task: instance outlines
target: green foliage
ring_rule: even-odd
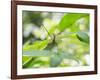
[[[86,33],[82,32],[77,32],[77,34],[76,35],[79,40],[89,44],[89,37]]]
[[[25,56],[22,60],[23,64],[24,63],[31,58],[29,56]]]
[[[61,62],[63,58],[59,55],[57,54],[55,54],[51,56],[50,61],[50,66],[53,67],[57,67]]]
[[[59,29],[61,31],[63,31],[67,28],[71,27],[77,20],[85,16],[88,16],[88,14],[78,13],[68,13],[64,15],[59,24],[58,30]]]
[[[37,41],[32,44],[33,45],[28,45],[24,46],[23,50],[42,50],[47,46],[48,42],[48,40],[43,40],[45,41]]]
[[[56,16],[60,13],[54,13],[44,12],[46,13],[38,12],[28,12],[26,13],[25,11],[23,12],[27,14],[26,19],[24,16],[23,20],[24,18],[23,26],[30,23],[36,25],[33,30],[30,30],[31,32],[32,33],[28,36],[33,35],[32,41],[29,37],[28,39],[29,40],[24,43],[23,44],[23,68],[33,68],[50,67],[62,67],[71,66],[72,63],[67,60],[72,60],[76,62],[78,66],[84,65],[88,65],[88,64],[85,58],[85,55],[89,54],[89,19],[89,14],[83,13],[64,13],[66,14],[61,13],[59,14],[64,14],[59,18]],[[55,20],[52,19],[56,17],[57,17],[57,19]],[[26,39],[26,37],[23,37],[23,39]],[[81,65],[78,63],[81,62]],[[59,19],[59,20],[57,23],[58,18]],[[66,60],[66,62],[63,61]],[[26,28],[25,26],[24,28]],[[29,15],[30,14],[32,15]],[[38,20],[39,19],[41,20]],[[85,43],[87,44],[84,44]]]
[[[40,56],[50,57],[50,66],[52,67],[56,67],[61,63],[64,58],[67,59],[74,59],[74,55],[73,55],[69,53],[58,53],[60,54],[53,52],[52,52],[48,50],[41,50],[43,51],[36,50],[28,51],[30,50],[26,51],[23,52],[24,58],[22,59],[26,59],[28,57],[27,63],[26,61],[23,66],[25,67],[23,68],[32,66],[33,61],[33,57],[42,57]],[[29,59],[29,57],[30,57],[30,58]]]
[[[33,58],[32,57],[30,58],[23,64],[23,68],[30,67],[32,66]]]
[[[27,50],[29,51],[24,51],[23,54],[25,56],[50,56],[54,54],[54,53],[48,50],[29,50],[31,51]]]

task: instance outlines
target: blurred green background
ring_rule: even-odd
[[[89,43],[89,14],[85,13],[63,13],[47,12],[25,11],[24,10],[22,14],[22,18],[23,26],[22,24],[23,32],[23,58],[22,62],[23,64],[23,68],[45,68],[54,67],[58,67],[83,66],[87,66],[90,64]]]

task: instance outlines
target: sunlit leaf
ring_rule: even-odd
[[[29,57],[31,56],[23,56],[22,61],[24,63],[31,58]]]
[[[72,32],[76,32],[80,30],[79,28],[79,24],[77,23],[75,23],[71,26],[70,31]]]
[[[23,68],[29,68],[36,67],[34,68],[41,67],[42,65],[49,66],[47,65],[48,61],[48,58],[45,57],[41,58],[43,57],[29,57],[31,58],[24,63],[23,64]],[[43,59],[45,58],[45,62]]]
[[[30,67],[32,66],[32,63],[34,59],[33,58],[32,56],[31,58],[26,61],[23,65],[23,68]]]
[[[57,35],[56,38],[58,41],[63,38],[69,38],[75,35],[75,32],[64,32],[64,33]]]
[[[79,40],[86,43],[89,43],[89,36],[84,32],[77,32],[76,35]]]
[[[43,56],[39,57],[38,57],[34,60],[33,67],[37,68],[40,67],[49,67],[49,63],[48,65],[49,61],[49,57]]]
[[[76,21],[82,17],[87,16],[88,16],[88,14],[80,13],[67,13],[69,14],[65,14],[61,20],[59,24],[58,29],[61,31],[63,31],[67,28],[71,27]]]
[[[41,41],[37,41],[32,44],[33,45],[28,45],[23,47],[23,50],[43,50],[43,49],[47,47],[45,46],[47,46],[49,41],[48,40],[45,40]]]

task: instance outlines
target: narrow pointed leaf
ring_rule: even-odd
[[[64,31],[65,29],[70,27],[79,19],[85,16],[88,16],[88,14],[80,13],[67,13],[69,14],[65,14],[62,18],[59,24],[58,28],[60,31]]]
[[[32,56],[31,58],[26,61],[23,65],[23,68],[26,68],[32,66],[32,63],[34,59],[33,58]]]
[[[77,35],[77,38],[81,41],[89,44],[89,36],[84,32],[77,32],[76,37]]]
[[[48,40],[44,40],[42,41],[37,41],[35,42],[31,45],[24,46],[23,49],[24,51],[27,50],[25,51],[30,50],[43,50],[43,49],[47,47],[45,46],[47,46],[49,41]]]

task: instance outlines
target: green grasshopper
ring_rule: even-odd
[[[57,46],[56,37],[55,33],[54,35],[53,33],[52,37],[44,25],[42,23],[42,26],[47,33],[50,38],[51,38],[52,42],[50,43],[48,48],[50,48],[50,49],[54,47],[55,46]]]

